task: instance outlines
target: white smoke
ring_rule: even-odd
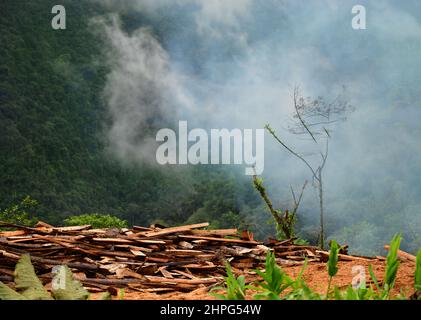
[[[118,17],[113,16],[110,24],[103,19],[96,19],[95,24],[103,28],[109,47],[107,51],[108,62],[112,69],[108,76],[104,93],[112,120],[109,136],[110,147],[115,154],[126,160],[152,160],[156,146],[153,134],[146,132],[147,128],[155,124],[168,125],[170,118],[176,118],[181,113],[183,108],[191,107],[191,102],[181,86],[182,80],[177,74],[172,71],[168,55],[148,28],[142,28],[130,35],[122,31]]]
[[[421,77],[421,2],[413,0],[360,1],[367,9],[367,30],[357,31],[351,28],[351,10],[356,1],[252,0],[136,0],[130,1],[100,0],[114,11],[126,14],[135,11],[149,18],[150,29],[142,28],[128,35],[116,20],[102,23],[109,45],[110,73],[105,91],[112,120],[109,136],[116,153],[125,159],[144,159],[153,154],[154,133],[143,131],[151,121],[174,122],[187,120],[195,125],[216,128],[260,128],[268,121],[288,142],[292,137],[285,132],[292,109],[291,95],[294,85],[299,84],[305,95],[333,97],[345,86],[351,102],[358,110],[344,125],[334,131],[326,173],[327,219],[331,233],[336,230],[338,236],[346,234],[351,245],[357,247],[363,240],[342,228],[354,225],[369,229],[374,225],[379,229],[376,238],[386,242],[393,232],[408,230],[406,221],[411,216],[419,235],[421,186],[413,177],[421,174],[420,130],[419,121],[420,111],[418,82]],[[308,174],[305,168],[275,143],[267,138],[265,173],[278,198],[288,193],[289,186],[301,184]],[[317,220],[313,195],[308,192],[303,208],[307,209],[312,221]],[[168,19],[172,27],[159,40],[154,36]],[[396,221],[389,217],[396,211]]]

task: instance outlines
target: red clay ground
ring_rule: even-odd
[[[209,288],[204,287],[188,293],[176,292],[161,294],[146,292],[129,291],[125,289],[124,296],[124,300],[211,300],[216,299],[209,295]],[[379,281],[382,281],[385,269],[385,261],[374,260],[371,262],[339,262],[339,271],[332,283],[332,286],[336,285],[344,288],[351,284],[352,280],[355,276],[352,272],[353,266],[363,265],[366,271],[367,283],[370,283],[371,279],[369,275],[368,267],[371,263],[375,274]],[[307,268],[304,274],[304,279],[309,286],[314,290],[323,294],[327,291],[328,277],[325,263],[310,263]],[[408,297],[413,294],[415,265],[415,262],[401,262],[395,287],[391,295],[397,295],[402,291]],[[295,278],[299,273],[302,267],[300,266],[282,266],[288,275]],[[244,273],[248,282],[257,279],[257,276],[246,270]],[[118,299],[116,296],[114,299]]]

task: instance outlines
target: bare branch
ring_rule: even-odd
[[[313,134],[307,126],[300,114],[299,110],[298,109],[297,99],[298,97],[299,91],[298,87],[295,87],[294,92],[294,106],[296,113],[297,116],[302,125],[312,138],[315,143],[317,143],[317,141],[314,136]]]
[[[311,171],[312,172],[315,179],[318,180],[318,178],[316,174],[316,172],[306,160],[300,155],[287,146],[276,134],[274,130],[267,124],[265,127],[268,132],[286,149],[293,155],[302,161]]]
[[[305,189],[308,183],[308,181],[306,180],[302,188],[299,196],[298,201],[297,201],[294,190],[293,189],[291,185],[291,190],[293,197],[294,202],[294,206],[292,214],[295,215],[300,205],[304,192]]]
[[[324,156],[322,153],[322,155],[323,161],[320,167],[322,171],[325,166],[328,156],[329,152],[329,139],[327,139],[326,142],[326,148]]]

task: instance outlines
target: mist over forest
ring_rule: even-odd
[[[83,213],[112,213],[133,224],[144,225],[157,222],[167,225],[208,221],[215,227],[250,228],[260,239],[275,234],[268,213],[242,166],[159,166],[155,160],[156,132],[161,128],[177,128],[179,120],[187,120],[190,128],[258,129],[270,124],[283,139],[302,153],[311,155],[313,145],[287,131],[292,122],[294,88],[298,86],[304,97],[322,97],[329,102],[340,95],[356,109],[345,120],[332,126],[328,161],[324,170],[326,238],[349,244],[351,252],[375,255],[397,231],[403,234],[402,248],[412,253],[421,246],[421,125],[420,83],[421,73],[421,2],[413,0],[358,1],[367,8],[367,30],[354,30],[351,26],[353,1],[255,0],[210,1],[188,0],[100,0],[62,1],[67,13],[68,29],[55,33],[50,26],[52,1],[5,0],[0,5],[1,44],[0,58],[0,208],[7,207],[28,195],[40,202],[35,214],[48,222],[59,224],[67,217]],[[313,180],[307,168],[267,134],[265,138],[265,169],[261,176],[276,207],[291,208],[291,187],[299,189],[305,180]],[[298,236],[316,244],[319,218],[317,192],[310,182],[298,212]]]

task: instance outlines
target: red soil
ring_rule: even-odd
[[[345,288],[352,283],[352,281],[355,276],[352,272],[353,266],[363,266],[365,270],[368,284],[372,283],[371,279],[369,275],[368,267],[371,263],[374,272],[379,282],[383,280],[383,276],[385,271],[385,261],[374,260],[369,262],[347,262],[343,261],[338,263],[339,271],[332,283],[332,287],[336,285],[341,288]],[[209,294],[209,288],[204,287],[188,293],[178,292],[173,292],[161,294],[146,292],[141,292],[125,290],[124,295],[124,300],[211,300],[216,299]],[[328,284],[328,277],[325,263],[309,263],[303,277],[307,284],[315,291],[323,294],[326,292]],[[411,262],[402,262],[399,269],[396,284],[392,294],[396,296],[402,292],[407,296],[413,295],[414,279],[415,263]],[[295,278],[299,273],[302,267],[300,266],[283,266],[283,270],[290,276]],[[248,283],[257,279],[256,275],[246,270],[242,272],[246,277]],[[118,299],[116,296],[114,299]]]

